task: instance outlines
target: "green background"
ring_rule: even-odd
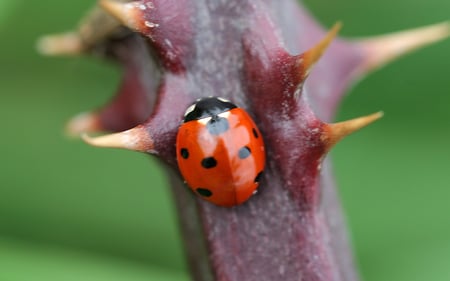
[[[109,280],[188,280],[170,192],[162,170],[153,159],[140,154],[124,151],[92,148],[77,140],[66,139],[63,132],[65,121],[79,112],[91,109],[104,103],[111,97],[119,81],[119,70],[105,63],[86,58],[44,58],[35,53],[35,40],[42,35],[71,29],[93,1],[34,1],[0,0],[0,166],[0,281],[57,280]],[[450,280],[450,172],[449,167],[450,39],[399,60],[356,85],[344,101],[338,119],[343,120],[383,109],[386,114],[383,120],[343,141],[332,152],[337,179],[350,226],[360,271],[366,281],[403,280]],[[307,4],[316,16],[328,27],[338,19],[344,22],[343,36],[361,36],[378,34],[438,22],[449,18],[450,4],[448,0],[413,1],[407,0],[340,0],[308,0]]]

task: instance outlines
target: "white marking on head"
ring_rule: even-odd
[[[206,125],[211,119],[211,117],[206,117],[204,118],[198,119],[197,121],[204,125]]]
[[[188,116],[187,115],[195,110],[196,104],[193,104],[187,108],[185,112],[184,117]]]
[[[218,116],[223,118],[228,119],[228,117],[229,117],[231,113],[228,111],[224,112],[223,112],[219,114],[218,115]]]
[[[229,100],[225,99],[226,98],[217,97],[217,99],[223,102],[231,102]]]

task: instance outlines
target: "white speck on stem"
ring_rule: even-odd
[[[173,48],[173,46],[170,40],[166,38],[164,41],[168,47]]]
[[[159,24],[147,21],[145,21],[145,26],[149,27],[150,28],[154,28],[159,26]]]

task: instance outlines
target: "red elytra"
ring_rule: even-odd
[[[201,98],[187,109],[183,123],[179,129],[176,144],[178,167],[188,186],[200,197],[219,206],[230,207],[244,203],[256,192],[265,164],[265,152],[263,140],[260,132],[255,123],[245,110],[224,99],[215,97]]]

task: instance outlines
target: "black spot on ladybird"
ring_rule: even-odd
[[[255,138],[259,138],[259,135],[256,129],[254,128],[253,127],[252,131]]]
[[[201,188],[197,188],[196,191],[198,194],[204,197],[211,197],[213,193],[209,189]]]
[[[187,159],[189,158],[189,152],[186,148],[182,148],[180,151],[180,155],[181,153],[182,158]]]
[[[217,164],[217,162],[215,158],[213,157],[206,157],[208,158],[204,158],[201,163],[202,167],[206,168],[207,169],[214,168]]]
[[[257,183],[259,183],[262,177],[263,173],[263,171],[262,171],[260,172],[259,172],[255,178],[254,182]]]
[[[250,156],[251,152],[250,148],[246,146],[242,147],[238,152],[238,155],[240,159],[244,159]]]
[[[229,129],[229,123],[227,119],[222,117],[216,116],[214,116],[207,122],[206,127],[208,131],[211,135],[218,135],[225,132]]]

